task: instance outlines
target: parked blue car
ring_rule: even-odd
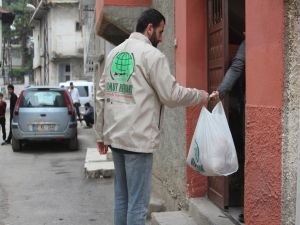
[[[78,146],[77,131],[77,122],[74,108],[68,92],[64,88],[50,87],[30,87],[21,92],[15,107],[13,120],[12,123],[12,132],[13,136],[12,141],[12,147],[13,151],[21,151],[23,142],[28,141],[58,140],[67,142],[68,146],[70,150],[77,150]]]

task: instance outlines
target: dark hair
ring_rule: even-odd
[[[0,97],[3,97],[3,93],[0,92]]]
[[[73,85],[73,82],[70,82],[70,85]]]
[[[91,107],[91,106],[89,102],[87,102],[83,105],[86,107]]]
[[[10,83],[7,87],[7,89],[11,89],[14,90],[14,86],[11,84]]]
[[[152,24],[154,28],[158,27],[161,22],[164,21],[164,23],[166,23],[166,19],[165,18],[158,10],[151,8],[142,13],[138,20],[136,27],[136,32],[143,33],[147,27],[150,23]]]

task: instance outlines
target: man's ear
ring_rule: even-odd
[[[154,30],[153,25],[154,24],[149,23],[146,29],[146,33],[148,37],[151,37],[153,33],[153,28]]]

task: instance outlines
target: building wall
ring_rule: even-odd
[[[61,57],[73,56],[83,57],[83,43],[81,30],[76,30],[76,22],[80,24],[78,4],[59,4],[50,8],[49,19],[49,28],[50,44],[49,46],[50,58]]]
[[[83,70],[84,72],[83,67],[83,60],[81,59],[73,59],[69,60],[71,61],[71,80],[82,80],[84,77]]]
[[[205,90],[207,90],[207,42],[206,19],[207,12],[206,11],[206,0],[197,0],[183,1],[177,0],[175,5],[176,11],[175,10],[176,38],[177,45],[176,52],[176,64],[177,80],[185,86]],[[190,168],[187,167],[186,181],[188,197],[195,197],[204,196],[207,191],[207,177],[201,176]],[[199,115],[201,105],[197,106],[186,108],[186,127],[185,131],[186,141],[186,154],[188,154],[191,142]]]
[[[165,200],[168,209],[172,209],[175,210],[187,207],[185,183],[186,179],[185,148],[185,135],[183,135],[185,131],[185,112],[184,108],[178,108],[172,109],[165,107],[163,116],[161,134],[161,142],[160,149],[154,155],[154,162],[153,173],[154,185],[153,189],[155,193]],[[151,7],[155,8],[162,12],[166,18],[166,26],[163,35],[163,42],[158,46],[168,58],[171,70],[174,76],[176,75],[175,56],[175,47],[174,43],[175,37],[175,2],[172,0],[153,0]]]
[[[71,66],[71,79],[85,79],[83,68],[83,45],[81,25],[81,21],[79,15],[78,1],[50,1],[48,11],[40,22],[34,21],[33,35],[34,37],[34,52],[33,69],[37,68],[41,65],[40,72],[35,72],[36,83],[43,85],[45,84],[58,85],[59,80],[58,73],[58,64],[63,63],[67,61]],[[77,22],[77,29],[76,30],[76,24]]]
[[[49,43],[46,43],[45,40],[46,37],[49,32],[48,21],[49,15],[47,14],[46,13],[45,17],[40,20],[36,20],[32,23],[33,29],[34,51],[33,65],[34,73],[34,83],[38,85],[46,85],[49,80],[48,74],[46,69],[45,71],[45,69],[47,65],[48,59],[47,51]]]
[[[22,49],[21,45],[12,45],[11,51],[12,59],[12,67],[14,68],[23,66],[22,65]]]
[[[33,70],[41,65],[40,54],[40,41],[41,43],[40,34],[41,34],[40,27],[40,22],[38,21],[34,21],[33,33],[34,47],[33,67]]]
[[[281,224],[281,199],[282,169],[282,124],[284,65],[284,2],[280,0],[246,0],[246,105],[246,143],[245,182],[245,221],[247,225],[277,225]],[[276,23],[276,29],[273,28]]]
[[[299,132],[300,106],[300,64],[299,60],[300,54],[300,31],[299,2],[295,0],[285,1],[285,29],[286,33],[285,42],[285,48],[286,50],[285,55],[286,59],[284,85],[285,89],[284,92],[283,123],[283,149],[282,156],[283,154],[282,187],[282,225],[295,225],[296,211],[297,182],[299,186],[299,179],[297,179],[297,171],[299,155],[299,141],[300,136]]]

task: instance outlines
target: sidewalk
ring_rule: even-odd
[[[112,159],[112,154],[111,150],[106,154],[100,155],[97,149],[98,148],[87,148],[87,149],[84,166],[85,174],[87,178],[98,178],[102,177],[105,178],[109,178],[113,176],[114,170],[114,165]]]

